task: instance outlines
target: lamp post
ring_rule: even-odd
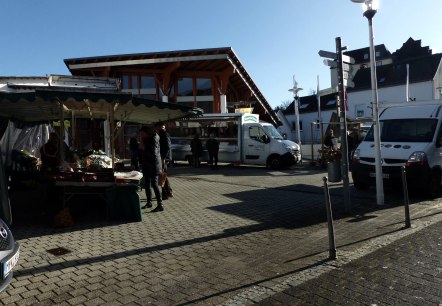
[[[293,88],[289,89],[290,92],[293,92],[294,98],[294,106],[296,121],[296,127],[298,144],[301,152],[302,152],[301,145],[300,123],[299,120],[299,99],[298,92],[302,90],[302,88],[299,88],[294,75],[293,78]]]
[[[363,16],[368,19],[369,29],[370,55],[371,84],[372,89],[373,113],[374,127],[373,125],[374,137],[376,182],[377,200],[377,205],[384,205],[383,176],[382,172],[381,157],[380,129],[379,118],[378,93],[377,87],[376,64],[373,29],[373,18],[377,11],[377,0],[350,0],[353,2],[363,4],[364,11]]]

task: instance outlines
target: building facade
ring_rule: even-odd
[[[392,53],[383,45],[375,46],[378,93],[378,102],[380,107],[392,103],[415,101],[442,100],[442,53],[433,54],[431,49],[427,46],[423,47],[420,40],[409,38],[401,48]],[[349,121],[370,123],[372,118],[372,98],[369,47],[343,53],[355,59],[355,64],[351,66],[347,77],[354,83],[354,87],[347,89],[347,117]],[[301,143],[317,143],[321,141],[316,131],[312,132],[310,123],[318,120],[318,105],[316,95],[300,98],[299,108],[301,128]],[[324,134],[331,119],[336,117],[331,114],[338,114],[338,103],[336,103],[337,72],[335,68],[330,68],[331,87],[320,91],[321,107],[321,118]],[[285,123],[281,128],[287,134],[289,139],[296,141],[296,137],[294,108],[293,103],[281,114],[286,118],[280,120]]]
[[[135,54],[66,59],[65,63],[72,75],[77,76],[96,76],[117,78],[121,80],[121,90],[154,100],[200,108],[206,113],[218,113],[248,111],[260,115],[260,119],[279,126],[279,120],[275,113],[239,60],[232,48],[219,48]]]

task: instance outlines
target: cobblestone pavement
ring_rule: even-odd
[[[90,217],[75,216],[76,225],[66,229],[55,229],[36,222],[36,217],[21,220],[12,225],[14,235],[21,245],[21,258],[15,270],[13,283],[0,295],[0,304],[8,305],[244,305],[263,302],[269,297],[335,269],[337,265],[349,263],[403,237],[419,231],[442,220],[442,201],[412,197],[410,205],[412,228],[404,230],[404,212],[401,195],[387,190],[384,207],[374,207],[376,191],[357,192],[351,188],[352,214],[344,213],[342,184],[330,184],[338,259],[333,265],[328,259],[328,235],[324,201],[323,181],[324,171],[307,165],[283,171],[273,171],[259,167],[237,167],[225,166],[213,171],[206,167],[195,169],[183,166],[170,169],[170,179],[175,196],[165,202],[165,211],[160,213],[143,212],[143,222],[121,223],[106,221],[103,214],[92,213],[92,206],[82,213]],[[48,250],[62,247],[70,252],[59,256],[50,254]],[[22,196],[32,197],[32,193],[28,192]]]
[[[255,305],[442,305],[442,223],[439,222],[407,237],[401,239],[372,253],[345,265],[337,264],[332,264],[331,271],[309,281],[291,287],[259,302]]]

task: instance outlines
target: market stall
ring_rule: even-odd
[[[74,124],[77,118],[104,119],[107,125],[106,146],[105,150],[110,161],[106,167],[99,167],[95,164],[65,163],[56,172],[51,174],[50,179],[61,192],[62,196],[62,207],[69,206],[72,199],[81,194],[96,194],[107,201],[106,215],[112,218],[124,216],[132,220],[142,220],[139,211],[139,202],[136,182],[141,179],[136,174],[131,178],[126,175],[116,173],[114,167],[117,160],[115,154],[115,143],[116,121],[121,126],[128,122],[148,125],[187,117],[200,115],[203,111],[173,103],[167,103],[134,97],[130,94],[114,90],[106,90],[94,88],[64,88],[59,87],[35,88],[22,92],[0,92],[0,119],[27,125],[31,124],[36,125],[44,123],[50,125],[55,121],[60,123],[58,129],[61,160],[66,161],[66,129],[64,125],[66,118]],[[3,160],[11,166],[11,157],[14,147],[7,147],[2,153]],[[75,135],[68,135],[72,138],[79,137]],[[136,210],[130,215],[129,210]],[[40,140],[45,141],[43,135]]]

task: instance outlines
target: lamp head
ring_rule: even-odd
[[[364,7],[364,11],[373,10],[377,10],[379,6],[379,2],[376,0],[366,0],[363,5]]]
[[[376,13],[379,5],[378,0],[350,0],[355,3],[359,3],[363,4],[364,15],[363,13],[363,15],[369,19],[373,18],[373,17]]]

